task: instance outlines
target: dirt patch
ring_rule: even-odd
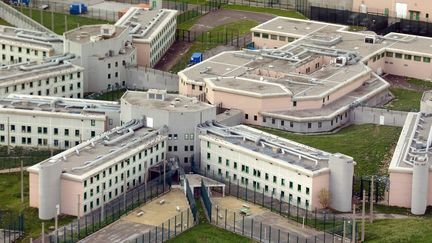
[[[399,76],[393,75],[386,75],[382,77],[392,86],[390,87],[392,87],[405,89],[419,92],[423,92],[428,90],[430,89],[420,87],[416,85],[414,85],[408,82],[406,77]]]
[[[165,54],[154,67],[154,68],[159,70],[168,71],[185,55],[188,51],[192,43],[190,43],[182,41],[176,41],[167,51]]]
[[[190,30],[198,32],[196,34],[201,33],[209,30],[218,26],[242,20],[253,20],[259,23],[263,23],[275,17],[269,14],[263,13],[257,13],[242,11],[230,10],[222,9],[220,10],[211,12],[199,18],[195,24]]]

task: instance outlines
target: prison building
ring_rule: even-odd
[[[65,98],[42,96],[20,95],[11,94],[5,98],[0,98],[0,145],[7,146],[17,146],[30,148],[59,150],[68,149],[92,138],[119,125],[120,111],[120,105],[116,102]]]
[[[374,106],[386,104],[392,97],[388,89],[389,85],[381,76],[386,73],[411,77],[420,79],[431,80],[432,39],[428,38],[396,33],[390,33],[384,36],[380,36],[367,32],[350,32],[347,26],[281,17],[277,17],[253,28],[253,42],[261,49],[223,52],[179,72],[179,94],[195,97],[221,108],[242,110],[244,114],[243,123],[263,126],[301,133],[312,133],[327,132],[353,122],[353,109],[359,106]]]
[[[397,18],[408,19],[416,21],[424,21],[429,22],[431,17],[432,11],[432,2],[427,0],[423,0],[387,1],[360,0],[353,0],[352,11],[359,12],[363,14],[372,13],[381,14],[385,16],[393,17]]]
[[[26,63],[13,64],[1,67],[0,68],[0,98],[4,98],[10,94],[17,94],[38,95],[71,98],[83,98],[83,72],[84,68],[73,64],[69,61],[75,57],[71,54],[65,54],[60,56],[55,56],[47,58],[42,61],[34,61]]]
[[[39,218],[44,220],[53,218],[56,214],[56,205],[59,205],[61,214],[81,216],[120,196],[124,192],[144,182],[147,178],[149,168],[160,165],[166,158],[166,141],[167,137],[164,133],[165,127],[157,130],[146,128],[141,120],[132,120],[122,126],[98,135],[91,139],[28,168],[29,175],[30,207],[39,208]]]
[[[338,153],[333,154],[266,133],[244,125],[229,127],[216,123],[208,122],[199,126],[197,134],[200,148],[198,156],[201,160],[200,169],[203,173],[213,174],[226,180],[230,180],[232,185],[237,185],[261,192],[267,196],[279,199],[309,210],[318,209],[322,207],[319,201],[319,192],[324,189],[330,192],[331,208],[338,211],[345,212],[351,211],[352,185],[354,167],[355,163],[351,157]]]
[[[63,54],[63,40],[57,36],[52,34],[5,26],[0,25],[0,45],[1,47],[0,52],[1,56],[0,61],[0,66],[33,61],[39,61],[52,56]]]
[[[164,55],[169,48],[175,41],[177,10],[165,9],[156,9],[150,10],[137,7],[132,7],[116,22],[116,26],[127,27],[134,46],[137,50],[137,65],[144,67],[153,67]]]
[[[122,87],[125,87],[127,78],[126,67],[136,65],[136,51],[132,44],[132,39],[127,28],[111,25],[85,25],[64,33],[64,53],[73,53],[76,57],[72,63],[85,67],[84,73],[84,93],[95,92],[105,92]]]
[[[180,163],[186,171],[190,170],[193,163],[196,163],[200,161],[193,161],[195,149],[195,134],[196,126],[206,121],[213,121],[216,117],[216,108],[209,104],[198,101],[197,99],[175,94],[169,94],[164,90],[157,90],[151,89],[146,92],[131,91],[127,91],[121,99],[121,122],[124,123],[132,119],[145,119],[147,127],[159,128],[164,126],[168,126],[168,130],[167,153],[169,157],[177,157]]]
[[[427,91],[422,95],[420,112],[416,113],[409,113],[405,122],[392,158],[389,168],[389,188],[388,201],[389,205],[401,207],[411,208],[411,214],[421,215],[425,213],[427,207],[432,205],[432,182],[430,158],[431,156],[432,134],[432,91]]]

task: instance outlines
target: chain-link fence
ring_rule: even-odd
[[[8,211],[4,211],[0,210],[0,242],[5,242],[3,243],[11,242],[15,242],[21,237],[24,235],[24,216],[23,214],[19,214]]]
[[[247,184],[241,184],[239,180],[231,180],[231,178],[226,178],[224,175],[218,174],[213,170],[206,170],[199,171],[200,174],[213,179],[226,185],[225,192],[226,194],[261,206],[267,208],[276,213],[306,227],[310,227],[323,232],[323,235],[329,235],[333,238],[341,238],[344,234],[346,238],[351,239],[353,221],[349,218],[327,211],[312,210],[303,208],[288,198],[282,197],[275,197],[273,193],[269,192],[266,192],[264,188],[262,190],[255,187],[248,186]],[[354,235],[357,239],[357,234]],[[214,190],[218,190],[216,187]]]
[[[49,242],[76,242],[112,223],[139,206],[171,190],[171,185],[172,171],[166,173],[166,178],[162,175],[144,184],[142,184],[128,191],[124,194],[96,209],[95,209],[79,219],[75,220],[68,225],[60,228],[52,233],[48,236]]]
[[[195,225],[194,217],[192,211],[189,209],[183,211],[174,217],[153,228],[148,230],[147,232],[143,233],[138,237],[129,242],[142,243],[147,243],[145,242],[153,243],[164,242],[173,238],[185,231],[189,229]]]

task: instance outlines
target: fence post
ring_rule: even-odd
[[[243,213],[242,218],[242,235],[244,235],[244,229],[245,217]]]
[[[252,217],[251,222],[251,237],[253,240],[253,234],[254,230],[253,226],[254,222],[254,219]]]
[[[227,222],[227,209],[225,209],[225,219],[224,217],[225,222],[224,226],[226,230]]]
[[[262,222],[260,222],[260,229],[259,238],[259,242],[261,242],[262,238]]]
[[[236,212],[234,212],[234,216],[233,221],[234,225],[233,223],[234,227],[234,234],[236,231],[236,223],[235,225],[236,217]]]

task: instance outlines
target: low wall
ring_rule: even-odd
[[[369,123],[381,125],[385,125],[403,127],[407,116],[408,112],[389,110],[380,108],[364,107],[355,107],[350,113],[351,118],[351,122],[355,124],[364,124]]]
[[[150,89],[164,89],[170,92],[178,92],[179,88],[178,84],[179,82],[179,78],[177,74],[173,74],[171,73],[149,68],[135,67],[129,67],[127,70],[127,80],[126,84],[128,88],[133,89],[147,90]]]
[[[9,23],[18,28],[27,29],[36,31],[47,32],[52,34],[56,34],[55,33],[37,22],[25,15],[15,9],[2,1],[0,1],[0,17]]]

